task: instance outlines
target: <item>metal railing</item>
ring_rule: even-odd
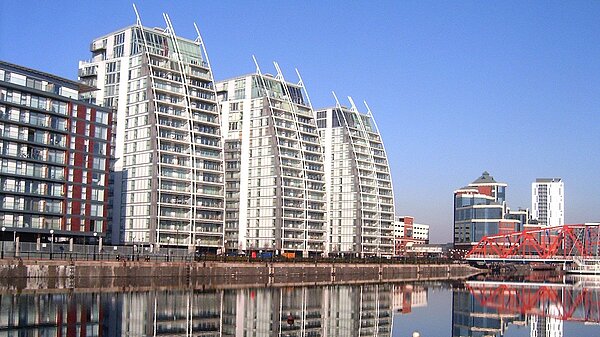
[[[24,260],[36,260],[40,259],[51,260],[87,260],[136,261],[154,261],[159,262],[182,261],[192,261],[196,258],[194,252],[189,252],[188,249],[163,247],[158,250],[153,250],[148,246],[139,245],[127,246],[110,246],[104,245],[101,247],[97,244],[89,244],[83,245],[79,244],[57,243],[51,243],[47,242],[41,243],[20,242],[17,250],[14,242],[2,242],[2,247],[0,258],[18,258]]]
[[[17,258],[23,260],[105,261],[191,262],[196,261],[245,262],[263,263],[268,262],[303,263],[382,264],[450,264],[462,261],[445,258],[427,257],[395,257],[391,258],[381,257],[322,257],[318,256],[308,257],[298,257],[288,258],[284,256],[268,255],[258,255],[254,257],[250,255],[219,255],[191,252],[185,248],[176,248],[162,247],[158,250],[153,250],[148,246],[139,245],[127,246],[114,246],[91,244],[86,245],[62,243],[39,243],[21,242],[15,251],[15,243],[11,241],[3,241],[0,258],[7,259]]]

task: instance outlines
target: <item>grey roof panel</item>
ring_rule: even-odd
[[[473,184],[492,183],[497,183],[491,175],[486,171],[484,171],[480,177],[471,183]]]

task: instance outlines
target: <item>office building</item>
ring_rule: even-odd
[[[0,224],[2,228],[2,240],[27,241],[54,239],[68,239],[81,243],[95,234],[102,236],[107,227],[107,187],[112,113],[109,109],[103,108],[78,100],[78,94],[95,89],[48,73],[0,61]]]
[[[457,248],[469,249],[485,236],[506,232],[517,231],[521,229],[521,223],[519,220],[506,218],[507,210],[505,196],[507,184],[498,182],[486,171],[480,177],[467,186],[459,189],[454,192],[454,243]]]
[[[518,208],[516,211],[508,207],[507,208],[507,212],[504,217],[505,219],[516,220],[520,222],[521,226],[514,229],[519,230],[524,230],[530,228],[535,228],[537,222],[532,220],[529,209]],[[507,230],[511,228],[504,229]],[[509,227],[511,226],[506,226]]]
[[[276,63],[277,75],[262,74],[257,65],[257,73],[217,82],[217,89],[221,106],[225,142],[226,222],[226,232],[227,250],[280,253],[302,256],[322,255],[325,251],[326,207],[323,156],[313,112],[302,85],[286,82]]]
[[[215,252],[224,246],[223,213],[224,209],[223,154],[219,117],[212,73],[200,34],[193,40],[177,36],[168,16],[164,14],[166,29],[143,27],[138,15],[137,23],[93,40],[91,44],[92,59],[79,64],[80,82],[96,86],[100,89],[83,97],[88,100],[116,109],[116,133],[113,141],[115,158],[112,179],[112,243],[149,244],[151,248],[163,246],[187,247],[191,250]]]
[[[537,220],[539,227],[545,227],[564,226],[564,184],[561,178],[541,178],[532,183],[532,219]]]
[[[401,216],[395,218],[394,227],[395,256],[402,256],[406,254],[409,247],[416,245],[423,245],[429,243],[429,225],[414,223],[414,218],[410,216]]]
[[[336,107],[316,110],[317,123],[324,150],[325,166],[325,175],[328,199],[327,203],[329,220],[328,224],[327,249],[330,255],[388,256],[394,255],[394,199],[390,169],[382,138],[371,112],[367,105],[367,112],[360,112],[350,97],[350,107],[342,106],[336,96]]]

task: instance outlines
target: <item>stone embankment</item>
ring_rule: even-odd
[[[196,262],[175,262],[101,261],[13,260],[0,260],[0,288],[26,289],[45,288],[125,288],[131,285],[142,286],[169,286],[175,283],[195,287],[226,288],[254,284],[278,286],[310,284],[372,283],[429,280],[449,280],[464,279],[481,271],[463,264],[375,264],[272,262],[220,262],[216,261]]]

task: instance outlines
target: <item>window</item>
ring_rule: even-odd
[[[105,127],[100,126],[96,126],[95,128],[95,132],[94,137],[103,139],[107,139],[107,133],[108,129]]]
[[[108,112],[102,111],[96,111],[96,117],[95,119],[96,123],[99,123],[107,125],[108,123]]]
[[[105,170],[106,168],[106,160],[103,158],[94,158],[93,161],[93,168],[99,170]]]
[[[93,216],[99,217],[103,216],[103,205],[92,204],[91,207],[91,211],[90,215]]]
[[[95,142],[94,145],[94,154],[106,155],[106,145],[105,143],[101,143]]]

